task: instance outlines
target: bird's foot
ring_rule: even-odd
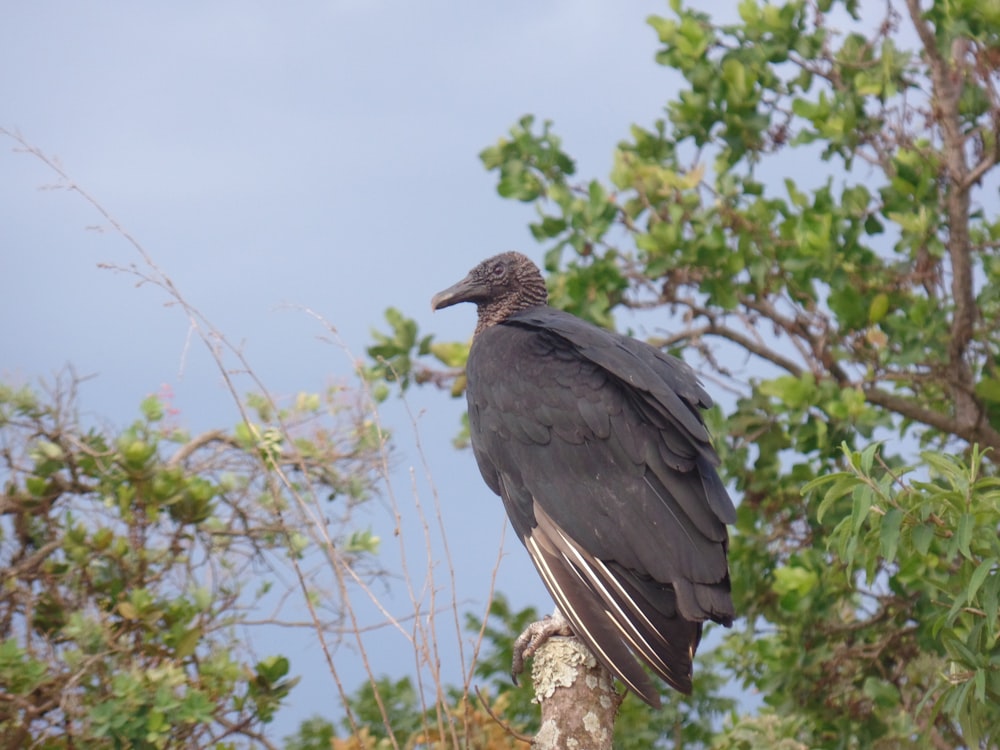
[[[553,636],[572,636],[573,632],[568,622],[558,610],[552,615],[546,615],[542,620],[533,622],[514,640],[511,674],[514,684],[518,685],[518,676],[523,672],[525,661],[530,658],[544,642]]]

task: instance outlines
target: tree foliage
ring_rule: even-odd
[[[731,747],[997,746],[1000,723],[997,593],[1000,586],[996,454],[1000,447],[1000,221],[997,196],[1000,133],[1000,14],[995,3],[954,0],[888,2],[873,12],[854,1],[739,2],[739,22],[718,25],[705,13],[672,0],[670,16],[649,19],[660,45],[655,59],[684,79],[663,120],[634,128],[617,148],[610,180],[580,180],[552,125],[526,116],[481,158],[497,174],[499,194],[537,207],[531,234],[544,245],[551,303],[608,327],[621,323],[646,331],[649,341],[692,359],[723,396],[714,424],[726,473],[741,499],[731,555],[735,598],[744,618],[719,648],[729,672],[762,697],[761,710],[733,720],[714,742]],[[460,391],[461,346],[433,341],[397,312],[393,328],[405,327],[419,351],[378,350],[409,368],[395,375]]]
[[[49,392],[0,385],[0,566],[0,748],[274,747],[263,732],[296,683],[288,658],[280,654],[258,655],[253,648],[250,622],[269,619],[260,610],[284,587],[276,571],[295,567],[318,543],[298,507],[307,498],[328,496],[339,501],[342,536],[336,539],[362,575],[376,541],[363,533],[348,534],[348,508],[371,493],[370,466],[379,447],[363,425],[350,422],[341,394],[301,395],[291,407],[279,409],[265,397],[251,397],[247,420],[232,431],[214,430],[193,437],[181,428],[167,398],[152,395],[142,403],[140,418],[121,430],[86,426],[77,412],[75,380],[64,376]]]

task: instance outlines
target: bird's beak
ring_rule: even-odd
[[[457,283],[433,296],[431,302],[433,310],[439,310],[463,302],[474,302],[483,297],[487,291],[482,284],[469,275]]]

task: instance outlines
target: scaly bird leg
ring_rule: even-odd
[[[518,676],[523,672],[525,660],[531,658],[538,648],[547,640],[553,636],[572,636],[573,632],[569,623],[557,608],[552,615],[546,615],[542,620],[531,623],[514,641],[511,674],[514,684],[518,685]]]

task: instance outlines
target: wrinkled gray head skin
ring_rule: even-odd
[[[519,311],[546,304],[547,292],[544,280],[537,266],[526,256],[517,252],[505,252],[483,261],[471,270],[464,279],[432,297],[432,308],[437,310],[464,302],[471,302],[477,305],[479,318],[476,333],[503,321],[511,315]]]

